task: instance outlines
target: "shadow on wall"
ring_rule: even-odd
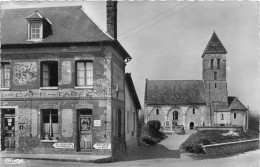
[[[180,158],[180,150],[170,150],[163,146],[164,145],[159,144],[152,146],[138,146],[138,147],[133,153],[129,154],[126,155],[122,157],[123,158],[119,160],[121,161],[128,161],[143,160],[150,159],[167,158]]]

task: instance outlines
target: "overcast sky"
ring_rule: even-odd
[[[126,66],[126,71],[131,73],[142,107],[144,102],[145,79],[176,80],[202,80],[202,54],[214,30],[228,52],[227,57],[227,74],[228,90],[229,96],[237,96],[243,104],[253,110],[260,110],[260,88],[259,65],[259,32],[258,28],[259,24],[259,3],[255,2],[193,2],[187,1],[181,2],[169,1],[161,2],[157,1],[153,2],[118,2],[118,40],[133,58]],[[1,8],[18,8],[54,6],[82,5],[85,11],[99,27],[106,31],[106,13],[105,2],[55,2],[29,2],[31,3],[12,2],[4,3]]]

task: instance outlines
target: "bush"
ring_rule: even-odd
[[[147,125],[148,131],[148,135],[153,137],[158,138],[161,140],[166,138],[166,135],[164,133],[160,132],[161,125],[160,121],[156,120],[151,120],[153,121],[148,121]]]

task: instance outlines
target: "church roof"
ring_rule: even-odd
[[[228,103],[229,109],[234,110],[247,110],[247,108],[239,101],[237,97],[229,96],[228,99]]]
[[[205,104],[206,102],[204,98],[205,94],[205,90],[204,81],[202,80],[146,80],[145,101],[146,104],[168,105],[177,104]]]
[[[226,50],[217,36],[215,32],[215,30],[211,37],[203,53],[202,57],[204,57],[205,54],[226,54],[227,52]]]

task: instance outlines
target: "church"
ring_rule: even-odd
[[[145,122],[152,120],[159,120],[165,131],[174,131],[179,128],[184,128],[184,130],[193,130],[197,127],[243,127],[243,129],[247,129],[247,115],[248,109],[241,103],[237,97],[229,96],[228,95],[226,76],[226,59],[227,51],[214,31],[202,55],[203,67],[203,80],[150,80],[146,79],[144,104]]]

